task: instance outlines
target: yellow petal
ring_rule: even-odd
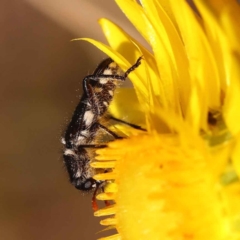
[[[179,95],[181,106],[182,111],[184,116],[186,115],[186,110],[189,102],[190,90],[192,85],[188,69],[189,65],[186,53],[181,39],[172,21],[167,15],[161,5],[159,1],[156,1],[156,5],[155,7],[157,11],[159,18],[155,19],[153,18],[151,21],[155,23],[155,29],[158,29],[158,26],[162,24],[161,29],[159,26],[159,34],[163,36],[162,32],[166,32],[165,36],[169,36],[165,40],[164,44],[167,44],[169,41],[168,51],[171,55],[172,61],[175,67],[175,70],[177,74],[177,83],[179,90]],[[151,16],[151,9],[154,7],[150,7],[148,16]],[[145,1],[147,4],[151,3],[151,1]]]
[[[199,10],[201,15],[204,19],[204,25],[205,31],[215,59],[215,63],[216,63],[220,81],[221,89],[225,91],[226,91],[227,84],[228,68],[228,54],[225,50],[225,47],[229,45],[229,44],[226,40],[225,36],[226,32],[224,32],[221,26],[219,15],[218,17],[215,13],[215,10],[211,7],[210,6],[210,2],[212,1],[200,1],[196,1],[196,4]],[[214,6],[218,8],[221,6],[219,10],[224,12],[224,4],[220,3],[223,2],[220,0],[217,5]],[[226,3],[225,6],[226,8]],[[228,48],[227,51],[229,50]]]
[[[116,213],[116,210],[115,205],[111,205],[111,206],[106,207],[96,211],[95,213],[94,211],[94,216],[101,217],[99,216],[103,216],[112,215]]]
[[[198,90],[198,86],[193,86],[191,91],[190,100],[188,107],[186,116],[186,120],[190,125],[192,127],[192,131],[195,133],[198,133],[201,125],[201,121],[204,122],[203,118],[202,120],[201,117],[201,111],[199,111],[199,106],[201,105],[201,101],[205,101],[205,99],[201,99],[200,94]],[[204,126],[204,128],[205,130],[206,126]]]
[[[204,32],[193,12],[190,8],[185,1],[178,1],[177,5],[176,2],[172,1],[172,5],[173,11],[176,17],[183,40],[186,47],[187,54],[189,58],[189,69],[191,77],[195,82],[199,90],[200,98],[206,100],[201,102],[199,109],[201,117],[201,126],[205,127],[204,124],[207,118],[207,114],[209,107],[214,109],[220,107],[220,82],[213,54],[210,47]]]
[[[117,90],[116,91],[114,98],[109,107],[109,111],[111,115],[118,119],[120,119],[126,121],[126,122],[135,124],[143,127],[144,129],[145,123],[144,104],[140,105],[137,98],[135,91],[131,88],[121,88]]]
[[[118,26],[106,19],[101,19],[99,22],[108,41],[110,45],[113,49],[117,51],[130,62],[135,62],[139,57],[139,49],[144,57],[144,65],[145,63],[148,70],[148,73],[144,67],[139,67],[138,71],[141,76],[141,82],[144,84],[145,88],[149,86],[149,79],[160,79],[159,75],[155,60],[152,54],[136,40],[131,37]],[[163,95],[159,88],[155,89],[157,95]],[[138,82],[133,82],[136,90],[138,91]],[[148,77],[147,72],[149,75]]]
[[[240,19],[240,7],[239,3],[236,2],[238,1],[230,0],[229,0],[227,6],[222,13],[221,18],[223,27],[229,41],[229,47],[235,51],[236,51],[240,52],[240,41],[239,43],[240,35],[240,27],[239,23]]]
[[[240,135],[238,135],[236,141],[233,151],[232,155],[232,159],[234,168],[237,173],[240,179]]]
[[[122,240],[121,236],[118,234],[113,235],[111,236],[98,239],[99,240]]]
[[[232,62],[230,71],[231,73],[230,77],[231,81],[230,81],[225,101],[223,112],[226,123],[228,127],[232,134],[236,135],[239,133],[240,129],[240,123],[239,125],[240,119],[240,113],[239,109],[240,103],[240,81],[239,83],[240,75],[240,54],[238,53],[233,53],[232,56]]]
[[[156,29],[154,29],[148,18],[139,5],[129,0],[116,0],[117,3],[122,10],[137,29],[142,35],[151,45],[155,56],[159,71],[160,75],[160,79],[151,79],[152,86],[154,86],[153,91],[155,90],[157,96],[159,91],[156,91],[154,88],[164,90],[163,95],[158,97],[160,100],[162,106],[168,109],[173,109],[173,111],[180,112],[180,108],[179,103],[177,96],[178,96],[176,89],[177,88],[176,83],[176,73],[173,68],[173,64],[172,63],[168,52],[161,38],[157,33]]]
[[[107,226],[112,225],[116,225],[117,223],[117,222],[116,218],[108,218],[103,220],[102,221],[101,219],[100,224],[104,226],[104,225]]]

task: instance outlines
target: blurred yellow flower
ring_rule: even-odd
[[[237,1],[231,0],[196,0],[194,9],[183,0],[141,0],[141,5],[136,0],[116,0],[118,5],[149,45],[149,49],[146,48],[117,25],[106,19],[101,19],[100,24],[110,46],[105,45],[92,39],[86,39],[110,56],[124,70],[129,68],[141,54],[144,58],[140,67],[129,75],[135,89],[120,89],[109,110],[117,117],[144,127],[146,132],[114,126],[129,136],[123,140],[119,140],[109,143],[108,148],[99,150],[95,167],[112,168],[112,172],[96,175],[96,179],[112,180],[112,184],[107,185],[104,192],[97,197],[102,200],[114,200],[115,204],[95,212],[96,216],[115,215],[100,222],[104,225],[117,228],[118,234],[103,239],[158,240],[231,240],[240,239],[240,103],[240,8]]]

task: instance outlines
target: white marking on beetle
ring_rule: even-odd
[[[65,138],[62,137],[61,139],[61,143],[65,145],[66,143]]]
[[[99,82],[102,84],[105,84],[109,81],[108,78],[101,78]]]
[[[75,152],[74,151],[70,149],[66,149],[64,152],[64,155],[71,155],[76,156]]]
[[[92,123],[94,116],[93,112],[89,110],[90,111],[86,111],[84,115],[84,121],[86,125],[87,126],[88,126]]]
[[[113,92],[114,91],[110,90],[108,91],[110,96],[113,96]]]
[[[77,178],[81,176],[81,172],[78,168],[78,170],[75,175],[76,179]]]
[[[107,108],[108,104],[105,100],[103,103]]]
[[[77,145],[79,145],[80,143],[80,145],[86,142],[86,138],[83,136],[79,136],[77,140],[76,146]]]
[[[86,139],[88,135],[88,130],[83,130],[85,131],[81,131],[80,134],[77,139],[77,143],[75,144],[80,145],[86,143]]]
[[[80,132],[80,134],[86,137],[88,136],[89,131],[88,130],[84,130]]]
[[[108,69],[110,68],[107,69],[103,71],[103,75],[112,75],[113,73],[112,69]]]

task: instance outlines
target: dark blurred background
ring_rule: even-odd
[[[0,77],[1,84],[0,91],[0,131],[1,135],[0,178],[0,240],[57,240],[96,239],[109,234],[106,232],[95,234],[104,228],[99,225],[99,219],[94,217],[91,207],[91,195],[84,195],[69,184],[67,174],[63,166],[60,139],[68,121],[79,99],[81,92],[81,81],[84,76],[92,72],[96,65],[106,56],[87,42],[70,42],[71,39],[78,37],[89,37],[105,41],[97,22],[100,17],[107,17],[126,26],[127,30],[132,28],[113,1],[95,0],[1,0],[0,5]]]

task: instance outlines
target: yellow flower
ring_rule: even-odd
[[[141,0],[141,5],[135,0],[116,0],[118,5],[150,46],[146,48],[117,25],[106,19],[101,19],[100,23],[110,47],[94,40],[86,39],[110,56],[124,70],[129,68],[141,54],[144,58],[142,65],[129,75],[135,89],[120,89],[109,111],[117,117],[146,128],[146,132],[121,126],[113,126],[119,131],[123,131],[128,138],[109,143],[108,148],[98,150],[97,162],[92,165],[97,168],[111,168],[112,172],[96,175],[96,179],[112,181],[98,197],[102,200],[114,200],[115,204],[95,212],[96,216],[115,215],[101,221],[103,225],[117,228],[118,234],[103,239],[191,240],[231,240],[240,239],[240,103],[240,7],[236,1],[195,0],[196,9],[191,7],[183,0]]]

